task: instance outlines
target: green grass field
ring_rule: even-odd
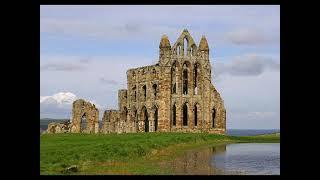
[[[164,169],[159,167],[158,162],[173,158],[186,150],[203,146],[210,146],[221,143],[233,143],[250,142],[254,143],[271,142],[280,142],[280,135],[276,134],[240,137],[209,134],[183,133],[137,133],[133,134],[108,134],[104,135],[100,134],[45,134],[40,136],[40,174],[65,174],[63,170],[72,165],[78,166],[78,172],[72,174],[153,174],[170,173],[171,169]]]

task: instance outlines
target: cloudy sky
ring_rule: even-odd
[[[210,58],[213,69],[212,81],[224,99],[227,112],[227,128],[252,129],[259,129],[280,128],[280,6],[208,6],[115,6],[40,6],[40,93],[40,118],[71,118],[71,102],[79,97],[95,103],[101,112],[109,108],[117,109],[117,89],[126,88],[126,70],[130,68],[154,64],[158,58],[159,44],[162,34],[167,34],[172,45],[183,30],[187,28],[198,45],[202,35],[206,36],[209,44],[210,52]]]

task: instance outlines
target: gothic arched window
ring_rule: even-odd
[[[184,56],[187,56],[188,52],[187,54],[188,48],[188,42],[187,38],[184,38]]]
[[[198,94],[199,86],[199,81],[200,77],[199,79],[200,71],[200,66],[197,62],[194,66],[194,74],[193,72],[194,78],[194,94],[196,95]]]
[[[122,114],[122,120],[127,121],[127,117],[128,111],[126,107],[124,107]]]
[[[176,105],[173,105],[172,114],[172,122],[173,126],[176,126]]]
[[[181,55],[181,46],[179,44],[177,47],[177,55]]]
[[[172,85],[171,92],[172,94],[176,94],[176,64],[175,62],[172,66],[171,71],[171,87]]]
[[[155,105],[154,110],[155,108],[154,115],[154,129],[155,127],[154,131],[157,131],[158,125],[158,109]]]
[[[216,111],[214,107],[212,110],[212,125],[213,129],[215,127],[215,123]]]
[[[186,63],[183,65],[183,69],[182,80],[183,84],[182,93],[186,95],[187,93],[188,95],[188,67]]]
[[[188,107],[186,102],[183,106],[183,126],[187,126],[188,124]]]
[[[81,132],[85,132],[85,131],[87,127],[87,118],[86,113],[84,113],[81,118],[81,122],[80,125],[81,123],[80,130]]]
[[[149,126],[148,113],[147,108],[144,106],[141,111],[141,120],[144,121],[145,132],[149,132]]]
[[[135,103],[136,99],[136,87],[135,85],[132,89],[132,94],[133,92],[132,97],[132,99]]]
[[[144,85],[143,88],[143,94],[144,100],[146,100],[147,92],[146,85]]]
[[[196,104],[194,107],[194,126],[197,126],[198,120],[198,109]]]
[[[157,84],[155,84],[151,87],[153,87],[153,91],[154,99],[156,99],[157,95]]]

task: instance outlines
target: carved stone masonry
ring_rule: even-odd
[[[196,45],[189,32],[185,29],[172,47],[166,34],[162,36],[159,47],[159,59],[158,64],[130,69],[127,72],[127,89],[120,89],[118,92],[118,106],[119,110],[105,110],[102,120],[102,127],[99,132],[98,117],[99,113],[97,108],[92,104],[81,99],[77,100],[73,103],[72,118],[72,122],[70,132],[75,133],[128,133],[151,132],[204,132],[220,134],[226,134],[226,111],[223,100],[211,81],[211,77],[212,69],[209,58],[209,47],[206,39],[203,35],[198,46]]]

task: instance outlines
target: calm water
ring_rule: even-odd
[[[242,144],[230,144],[226,146],[226,150],[224,153],[218,154],[213,155],[211,159],[211,165],[223,170],[231,172],[233,171],[243,174],[261,175],[260,174],[266,175],[270,174],[271,175],[275,174],[276,175],[280,175],[280,143],[244,143]]]
[[[165,164],[171,166],[174,170],[176,174],[187,174],[222,175],[230,174],[245,175],[280,175],[280,143],[241,143],[235,144],[221,145],[213,147],[208,148],[204,148],[187,152],[181,156]]]

